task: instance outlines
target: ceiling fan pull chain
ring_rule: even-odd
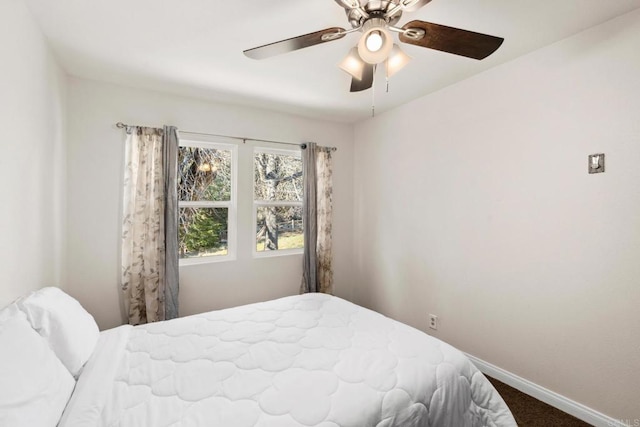
[[[372,84],[371,91],[372,89],[372,117],[375,117],[375,76],[377,69],[377,65],[376,63],[373,67],[373,71],[374,77]]]

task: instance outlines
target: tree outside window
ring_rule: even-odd
[[[303,247],[302,199],[303,195],[302,178],[302,164],[300,153],[295,151],[256,148],[254,152],[254,199],[256,238],[256,251],[262,254],[273,251],[300,252]]]

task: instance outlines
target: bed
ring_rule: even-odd
[[[281,427],[296,426],[338,427],[489,426],[517,426],[503,400],[487,380],[460,351],[445,343],[408,326],[336,297],[322,294],[305,294],[140,326],[123,326],[96,334],[85,331],[79,335],[95,335],[95,342],[82,367],[71,374],[74,379],[73,392],[58,415],[60,427],[167,426]],[[4,413],[0,394],[0,425]]]

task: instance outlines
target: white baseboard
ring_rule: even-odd
[[[469,354],[465,354],[481,372],[543,402],[590,424],[597,427],[628,427],[621,420],[617,420],[612,418],[536,384]]]

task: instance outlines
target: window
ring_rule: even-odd
[[[218,143],[181,140],[178,154],[178,170],[179,254],[182,264],[235,258],[236,165],[237,149],[232,145]]]
[[[267,255],[297,253],[301,253],[304,245],[302,215],[303,182],[302,177],[302,162],[300,152],[296,151],[255,148],[254,153],[254,222],[256,233],[255,247],[257,255]]]

